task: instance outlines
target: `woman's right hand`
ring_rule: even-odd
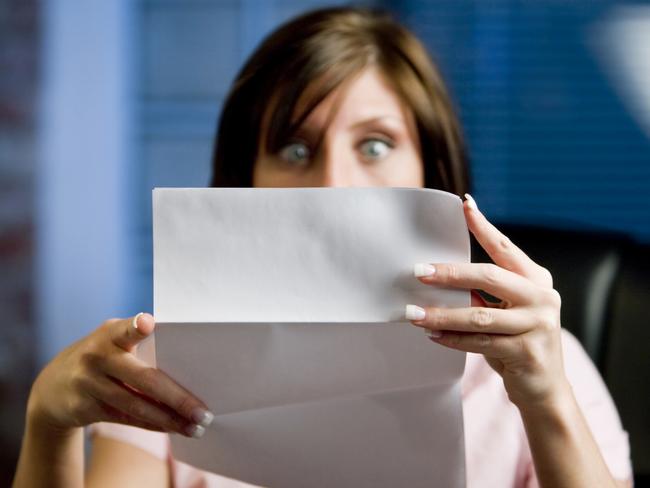
[[[154,318],[148,314],[139,314],[132,318],[108,320],[92,333],[64,350],[45,367],[32,386],[27,413],[29,420],[58,431],[64,431],[102,421],[121,423],[156,431],[175,432],[191,437],[201,437],[214,417],[202,402],[164,373],[136,358],[133,353],[138,343],[150,335],[155,327]]]

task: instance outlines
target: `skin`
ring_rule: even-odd
[[[492,368],[502,376],[507,393],[522,415],[541,487],[595,487],[632,486],[629,481],[615,481],[610,475],[564,374],[560,334],[560,297],[553,287],[551,274],[533,261],[485,218],[470,198],[463,203],[469,230],[491,257],[495,264],[427,263],[436,270],[432,275],[418,278],[424,286],[440,286],[484,290],[504,300],[498,305],[490,305],[474,295],[471,308],[443,309],[419,303],[426,316],[412,324],[433,332],[436,344],[458,350],[483,354]],[[187,435],[194,424],[193,415],[206,408],[202,402],[160,372],[136,360],[133,349],[154,330],[153,316],[140,315],[137,330],[130,319],[108,321],[87,337],[62,352],[41,373],[34,383],[28,406],[26,430],[14,486],[84,486],[82,426],[99,421],[111,421]],[[423,186],[423,169],[413,117],[374,68],[369,68],[333,92],[311,113],[298,133],[277,155],[260,150],[254,170],[254,186],[293,187],[336,186]],[[167,486],[170,481],[166,463],[133,446],[97,436],[85,482],[87,486]],[[119,386],[109,378],[115,378],[141,393]]]
[[[153,317],[147,313],[132,318],[108,320],[92,333],[63,351],[43,369],[33,384],[28,403],[25,432],[14,483],[16,487],[60,486],[73,487],[84,486],[83,426],[102,421],[121,423],[163,432],[173,432],[188,436],[197,432],[196,422],[205,418],[206,405],[162,372],[140,361],[134,354],[136,346],[153,332],[155,325]],[[88,486],[114,485],[123,476],[126,481],[118,486],[141,486],[136,480],[163,481],[154,486],[165,486],[164,482],[168,477],[165,466],[159,460],[139,449],[124,444],[102,439],[94,445],[95,456],[91,463],[88,478]],[[129,470],[119,470],[121,466],[134,465],[127,463],[106,464],[128,458],[141,467],[136,476]]]
[[[422,187],[424,180],[419,144],[412,115],[374,69],[367,69],[332,93],[311,112],[295,136],[279,154],[270,154],[263,149],[259,153],[253,173],[253,187],[363,187],[382,186],[405,187]],[[300,99],[297,112],[301,110]],[[265,148],[262,140],[260,147]]]

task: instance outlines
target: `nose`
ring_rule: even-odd
[[[321,155],[319,167],[320,171],[318,177],[320,181],[318,186],[329,187],[344,187],[359,186],[360,182],[355,181],[355,164],[354,155],[344,150],[335,151],[332,147],[324,147]]]

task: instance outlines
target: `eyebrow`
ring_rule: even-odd
[[[350,129],[354,129],[365,125],[369,125],[374,123],[383,121],[388,120],[392,120],[397,122],[401,125],[406,125],[406,121],[401,117],[394,115],[382,115],[380,116],[376,116],[361,120],[356,122],[349,127]],[[317,129],[307,124],[304,124],[295,131],[295,134],[303,134],[307,136],[307,137],[312,136],[319,132],[320,132],[320,128]]]
[[[394,121],[399,123],[399,125],[405,127],[407,130],[406,122],[403,118],[395,115],[381,115],[379,116],[370,117],[356,122],[348,128],[353,130],[368,125],[388,120]],[[321,128],[316,128],[307,124],[303,124],[293,134],[294,137],[303,137],[310,140],[320,139],[321,133]]]
[[[319,137],[321,132],[321,128],[316,128],[312,126],[308,126],[305,124],[303,124],[295,130],[295,132],[291,135],[294,137],[299,137],[303,136],[308,139],[315,139]]]

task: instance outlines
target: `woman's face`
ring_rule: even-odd
[[[253,171],[253,187],[336,187],[365,186],[422,187],[424,181],[423,168],[415,123],[411,111],[405,107],[376,69],[367,67],[357,78],[343,84],[327,96],[309,115],[290,141],[276,154],[266,153],[263,149],[258,156]]]

